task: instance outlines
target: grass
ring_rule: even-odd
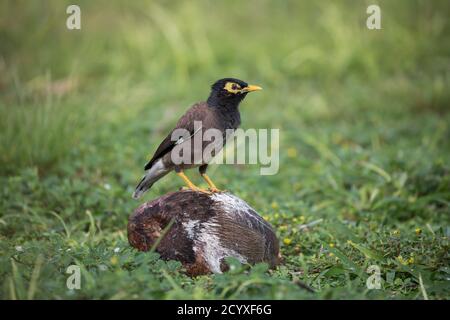
[[[0,297],[4,299],[123,299],[229,298],[308,299],[449,299],[450,172],[449,53],[448,1],[376,1],[382,9],[382,31],[369,31],[365,27],[367,1],[230,1],[160,2],[78,1],[82,11],[82,31],[68,31],[65,27],[67,1],[3,1],[0,5],[0,235]],[[234,266],[225,274],[188,278],[178,262],[159,260],[156,253],[139,253],[129,247],[126,236],[127,217],[139,204],[130,197],[147,158],[180,115],[191,103],[206,98],[209,85],[216,79],[232,75],[263,86],[265,91],[248,97],[241,108],[244,128],[280,128],[280,172],[273,176],[259,176],[259,166],[214,166],[209,170],[216,183],[246,200],[277,229],[284,261],[283,265],[269,272],[264,264],[251,267],[229,261]],[[144,200],[149,200],[176,189],[182,184],[171,174],[154,186]],[[80,265],[82,274],[81,290],[68,290],[66,268],[72,264]],[[370,265],[379,265],[382,279],[381,290],[367,290]],[[313,294],[301,288],[299,281],[315,289]]]

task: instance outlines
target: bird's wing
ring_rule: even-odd
[[[173,149],[176,144],[180,143],[180,141],[172,141],[172,133],[177,129],[185,129],[189,132],[191,137],[195,134],[194,127],[194,121],[202,121],[206,115],[207,109],[207,104],[204,102],[193,105],[181,118],[180,118],[176,126],[167,136],[161,143],[154,154],[150,161],[145,165],[145,170],[149,169],[158,159],[162,157]]]

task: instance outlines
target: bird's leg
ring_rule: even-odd
[[[205,181],[206,181],[210,188],[210,191],[214,193],[215,192],[222,192],[221,190],[217,188],[213,182],[206,173],[202,173],[204,174],[201,174]]]
[[[206,193],[208,194],[211,193],[207,190],[202,189],[198,187],[190,181],[190,179],[185,175],[183,171],[178,171],[180,172],[176,172],[178,176],[180,176],[187,185],[191,190],[203,193]]]
[[[218,189],[206,173],[206,171],[208,164],[205,164],[199,167],[199,171],[201,175],[207,183],[209,186],[210,191],[214,193],[215,192],[222,192],[222,191]]]

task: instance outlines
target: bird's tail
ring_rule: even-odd
[[[134,191],[132,196],[134,199],[138,199],[139,198],[148,190],[152,187],[153,183],[149,181],[148,176],[149,175],[145,175],[139,183]]]
[[[161,160],[160,160],[154,164],[151,168],[146,171],[146,173],[142,179],[137,186],[132,196],[135,200],[141,197],[145,192],[151,188],[154,183],[164,176],[169,172],[164,166]]]

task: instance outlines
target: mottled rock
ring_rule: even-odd
[[[234,257],[244,263],[254,264],[260,262],[267,262],[271,268],[278,264],[280,259],[278,241],[271,225],[263,219],[243,200],[227,192],[207,194],[186,190],[167,194],[152,201],[143,204],[130,216],[128,226],[128,238],[131,245],[141,251],[148,251],[159,240],[156,250],[164,260],[179,260],[186,269],[188,274],[192,276],[210,273],[221,273],[228,268],[223,258]],[[172,225],[164,232],[173,219]]]

